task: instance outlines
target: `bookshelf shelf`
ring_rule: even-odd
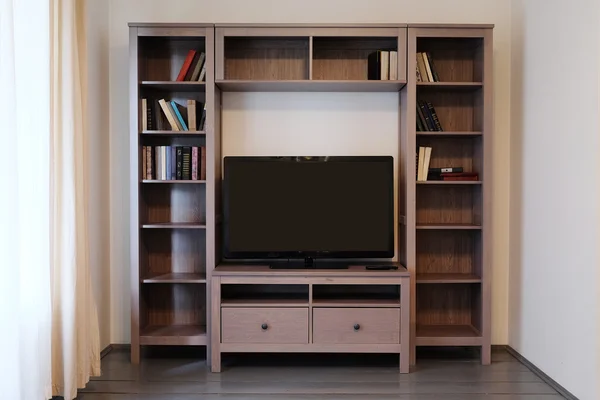
[[[474,326],[468,325],[418,325],[416,329],[417,333],[416,338],[416,346],[481,346],[483,342],[481,334]]]
[[[203,346],[207,345],[206,326],[198,325],[159,325],[157,326],[149,326],[142,329],[140,336],[140,345],[186,345]]]
[[[483,82],[417,82],[417,88],[425,90],[465,90],[469,91],[472,90],[477,90],[483,87]]]
[[[424,136],[444,138],[444,137],[448,138],[459,137],[477,137],[482,135],[482,132],[468,131],[461,132],[453,131],[455,132],[449,131],[417,131],[416,134],[418,136]]]
[[[206,276],[201,273],[167,273],[145,278],[141,281],[144,283],[206,283]]]
[[[483,181],[437,181],[431,180],[429,181],[417,181],[416,184],[419,185],[481,185]]]
[[[163,223],[143,224],[141,228],[148,229],[205,229],[206,225],[202,224],[192,223],[174,223],[171,222],[167,223]]]
[[[204,180],[142,180],[142,183],[149,184],[204,184],[207,182]]]
[[[216,82],[217,86],[223,91],[228,92],[398,92],[405,86],[406,82],[402,81],[355,80],[286,80],[280,81],[258,80],[221,80]]]
[[[192,137],[204,135],[207,133],[204,131],[184,131],[162,130],[144,130],[140,132],[142,135],[161,136],[187,136]]]

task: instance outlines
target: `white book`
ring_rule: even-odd
[[[389,68],[389,79],[392,80],[397,80],[398,78],[398,55],[397,51],[390,51]]]

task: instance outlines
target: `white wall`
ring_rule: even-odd
[[[510,2],[491,0],[423,0],[418,2],[406,0],[378,0],[360,1],[338,0],[273,1],[269,0],[180,0],[174,3],[160,0],[110,0],[110,202],[111,254],[110,258],[111,322],[111,343],[128,343],[130,335],[129,260],[128,173],[128,22],[273,22],[338,23],[420,22],[495,23],[495,95],[496,131],[494,161],[495,166],[493,211],[494,223],[493,343],[507,344],[508,242],[509,130]],[[228,154],[257,154],[269,151],[286,152],[340,152],[363,154],[368,152],[397,155],[397,122],[391,94],[295,94],[227,94],[224,98],[224,151]],[[241,105],[261,108],[260,114],[252,115],[241,109]],[[375,133],[369,128],[374,125],[381,126],[381,132]],[[378,141],[372,140],[372,135],[379,135]]]
[[[600,377],[600,316],[599,248],[600,172],[599,108],[600,38],[600,4],[595,0],[586,0],[575,3],[559,0],[514,0],[512,14],[511,150],[510,301],[509,344],[520,353],[581,400],[597,400],[600,396],[598,381]]]
[[[109,150],[108,113],[109,96],[108,57],[108,46],[109,4],[105,1],[85,0],[86,10],[85,14],[87,55],[87,111],[89,118],[89,149],[88,153],[90,158],[89,180],[90,200],[88,205],[90,237],[90,265],[92,276],[93,291],[97,306],[100,330],[100,344],[103,349],[111,343],[110,328],[111,319],[110,306],[111,299],[110,294],[109,236],[110,232],[109,199],[109,172],[108,154]]]

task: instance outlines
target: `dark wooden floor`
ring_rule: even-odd
[[[211,400],[380,400],[426,399],[431,400],[518,400],[557,400],[563,398],[531,371],[503,350],[494,352],[492,366],[481,366],[473,354],[468,352],[460,353],[424,354],[411,374],[401,375],[397,373],[397,361],[395,357],[371,356],[366,357],[337,355],[283,356],[249,355],[225,358],[223,372],[219,374],[210,373],[201,354],[165,354],[166,349],[160,349],[164,353],[148,354],[140,366],[130,365],[127,352],[114,350],[102,360],[103,375],[92,380],[79,396],[80,400],[190,400],[194,399]]]

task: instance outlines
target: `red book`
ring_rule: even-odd
[[[176,81],[184,81],[188,71],[194,59],[196,52],[195,50],[190,50],[188,53],[177,78]]]

